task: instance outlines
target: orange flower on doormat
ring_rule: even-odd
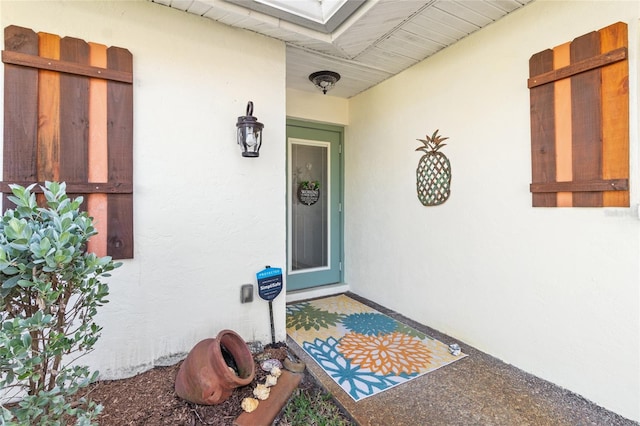
[[[400,375],[404,373],[409,375],[419,372],[430,364],[431,353],[421,340],[406,334],[395,332],[378,336],[353,333],[346,334],[341,340],[337,347],[344,357],[363,368],[385,375],[390,374]]]

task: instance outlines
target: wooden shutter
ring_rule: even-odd
[[[70,196],[83,195],[85,199],[83,207],[94,217],[99,234],[91,239],[89,250],[101,255],[109,255],[116,259],[133,258],[133,82],[132,55],[127,49],[91,43],[75,38],[35,32],[30,29],[10,25],[5,30],[5,50],[1,53],[5,66],[4,129],[4,179],[0,184],[0,191],[4,192],[3,205],[5,211],[11,204],[6,197],[10,191],[9,184],[16,183],[25,186],[35,182],[41,185],[46,181],[65,181]]]
[[[600,30],[583,35],[568,43],[533,54],[529,62],[529,75],[531,126],[532,182],[530,186],[534,207],[574,207],[629,206],[629,133],[627,27],[625,23],[617,23]]]

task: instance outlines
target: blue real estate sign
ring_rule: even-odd
[[[275,268],[267,267],[267,268],[257,273],[258,293],[261,298],[268,301],[275,299],[281,291],[283,286],[282,268]]]

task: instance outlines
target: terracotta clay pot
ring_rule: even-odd
[[[175,390],[177,395],[186,400],[197,404],[212,405],[221,403],[228,399],[235,388],[250,384],[254,378],[255,368],[253,357],[246,343],[238,334],[230,330],[221,330],[216,338],[204,339],[193,347],[179,369],[175,382]]]

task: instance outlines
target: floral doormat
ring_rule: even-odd
[[[338,295],[287,306],[287,333],[295,341],[314,359],[335,382],[356,401],[376,394],[401,384],[465,357],[456,346],[450,347],[437,340],[345,295]]]

